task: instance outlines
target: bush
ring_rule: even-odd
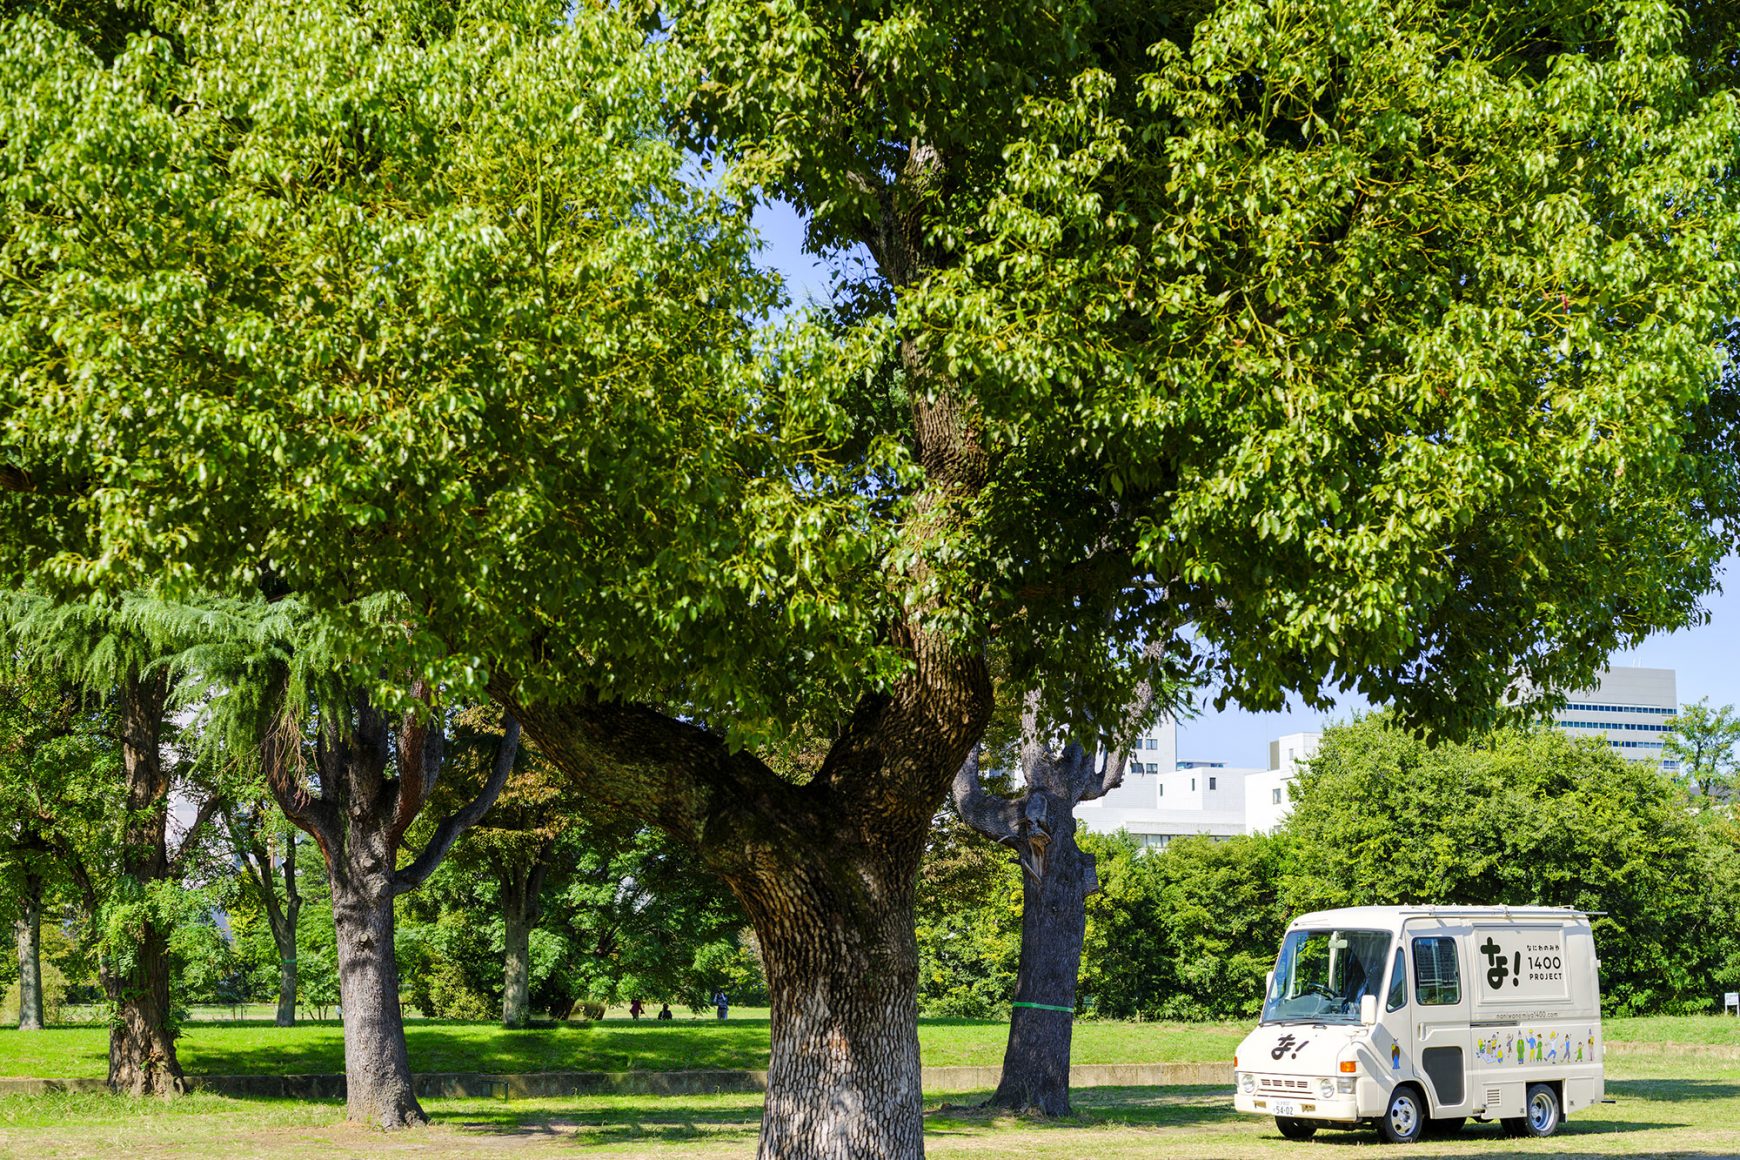
[[[1740,983],[1734,933],[1740,909],[1740,876],[1732,824],[1695,817],[1682,785],[1649,763],[1624,761],[1598,740],[1574,740],[1552,730],[1502,732],[1468,745],[1428,745],[1376,715],[1326,732],[1321,747],[1296,787],[1294,810],[1284,828],[1293,850],[1284,896],[1295,911],[1346,905],[1407,903],[1550,905],[1604,912],[1593,919],[1607,1011],[1619,1014],[1707,1010],[1714,993]]]

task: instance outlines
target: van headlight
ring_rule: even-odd
[[[1331,1099],[1335,1094],[1336,1088],[1336,1084],[1333,1079],[1325,1077],[1319,1080],[1317,1084],[1318,1097],[1325,1100]]]
[[[1351,1077],[1343,1077],[1336,1080],[1338,1094],[1352,1094],[1355,1090],[1355,1079]]]
[[[1247,1094],[1253,1094],[1256,1086],[1255,1077],[1252,1073],[1242,1073],[1239,1077],[1239,1085],[1242,1091]]]

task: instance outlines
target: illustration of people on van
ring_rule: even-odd
[[[1235,1057],[1235,1108],[1244,1113],[1272,1117],[1282,1136],[1307,1140],[1323,1126],[1371,1126],[1392,1143],[1418,1140],[1430,1124],[1448,1132],[1469,1119],[1500,1122],[1509,1135],[1550,1137],[1566,1117],[1602,1100],[1605,1077],[1596,1044],[1600,1018],[1598,960],[1587,915],[1556,907],[1352,907],[1303,915],[1289,925],[1268,983],[1259,1024],[1242,1042]]]

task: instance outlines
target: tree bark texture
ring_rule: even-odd
[[[44,1026],[44,1008],[41,965],[41,878],[27,871],[24,876],[20,915],[15,924],[16,941],[19,963],[20,1009],[18,1028],[22,1031],[41,1031]]]
[[[540,897],[547,864],[540,858],[531,864],[505,867],[500,879],[504,926],[504,963],[503,1026],[512,1030],[528,1026],[530,1013],[529,976],[529,937],[541,914]]]
[[[922,1092],[917,1040],[916,951],[912,915],[913,879],[875,855],[830,858],[818,850],[814,859],[795,872],[737,884],[761,941],[771,1001],[771,1041],[766,1108],[759,1155],[765,1158],[810,1158],[911,1157],[923,1155]]]
[[[741,901],[760,941],[772,1002],[767,1100],[759,1154],[765,1160],[908,1159],[923,1155],[921,1078],[916,1030],[916,951],[913,923],[914,884],[937,800],[948,783],[936,771],[982,727],[984,701],[950,692],[975,690],[981,669],[954,675],[948,689],[867,703],[811,781],[799,785],[781,779],[746,751],[731,752],[715,734],[646,708],[612,703],[512,706],[546,757],[573,775],[602,801],[663,827],[695,846]],[[917,720],[920,705],[934,717],[928,724]]]
[[[295,943],[291,942],[287,952],[284,947],[279,946],[280,962],[279,966],[280,980],[279,993],[274,1022],[277,1027],[293,1027],[295,1023],[299,984],[299,970]]]
[[[345,1047],[348,1119],[390,1129],[426,1123],[428,1118],[416,1098],[403,1029],[395,951],[394,898],[425,882],[462,831],[477,821],[501,793],[518,751],[519,727],[510,717],[488,778],[474,799],[438,824],[427,846],[407,867],[395,868],[406,831],[430,798],[445,759],[445,741],[439,709],[407,712],[400,721],[395,744],[387,721],[359,691],[346,700],[320,706],[312,782],[303,776],[298,758],[303,723],[281,712],[261,738],[261,759],[266,781],[288,820],[311,835],[323,853],[332,893]],[[418,685],[412,694],[428,702],[430,690]]]
[[[428,1118],[416,1097],[403,1027],[395,952],[395,924],[392,856],[379,843],[361,842],[351,849],[345,861],[329,871],[333,901],[345,1053],[347,1119],[388,1129],[425,1124]]]
[[[186,1090],[175,1047],[175,1034],[169,1023],[170,967],[167,935],[152,924],[147,924],[138,945],[132,951],[132,966],[123,974],[110,972],[105,983],[116,1008],[109,1044],[109,1087],[117,1092],[133,1095],[177,1096]]]
[[[1001,1079],[988,1105],[1055,1116],[1070,1113],[1069,1075],[1076,994],[1085,930],[1085,899],[1099,888],[1093,858],[1076,845],[1074,809],[1079,802],[1100,797],[1121,783],[1127,758],[1111,754],[1098,766],[1080,743],[1055,739],[1040,720],[1038,695],[1028,696],[1023,716],[1020,760],[1026,788],[1016,799],[987,793],[980,781],[977,752],[970,756],[957,774],[952,795],[959,814],[974,829],[1012,848],[1023,869],[1023,908],[1020,962]],[[1145,723],[1155,699],[1145,683],[1126,712],[1131,722]]]
[[[1042,879],[1024,873],[1021,956],[1000,1083],[989,1102],[991,1106],[1058,1116],[1070,1113],[1069,1073],[1076,994],[1085,929],[1085,901],[1097,887],[1094,859],[1076,846],[1074,817],[1064,814],[1052,835]]]
[[[140,924],[136,945],[128,949],[129,968],[107,974],[107,989],[116,1009],[110,1037],[108,1084],[112,1090],[137,1095],[173,1095],[185,1090],[170,1020],[168,933],[147,916]],[[120,862],[122,875],[142,887],[170,877],[171,867],[167,841],[169,775],[161,756],[161,729],[169,682],[163,670],[143,674],[134,668],[121,681],[120,696],[123,763],[127,786],[126,816]]]

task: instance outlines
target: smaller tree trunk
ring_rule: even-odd
[[[1065,810],[1049,844],[1042,878],[1024,874],[1021,954],[1015,997],[1000,1083],[989,1104],[1017,1111],[1035,1110],[1050,1117],[1070,1113],[1069,1074],[1076,989],[1085,932],[1085,901],[1097,887],[1093,857],[1080,850],[1074,839],[1075,820]]]
[[[511,1029],[528,1026],[530,1010],[529,981],[529,938],[541,914],[540,898],[546,867],[544,855],[540,854],[529,866],[509,864],[501,866],[499,876],[504,918],[504,971],[503,1026]]]
[[[391,873],[379,873],[374,873],[331,875],[344,1038],[348,1119],[390,1129],[424,1124],[429,1120],[416,1097],[404,1034],[394,947],[395,924]]]
[[[21,900],[21,914],[15,925],[20,973],[20,1004],[19,1031],[41,1031],[44,1026],[40,931],[41,919],[41,880],[37,875],[26,873]]]
[[[529,1020],[529,937],[532,925],[518,907],[509,904],[504,909],[504,971],[503,1026],[511,1029],[524,1028]]]
[[[148,922],[135,950],[133,968],[125,976],[109,973],[104,981],[117,1010],[110,1034],[108,1087],[121,1094],[169,1096],[184,1093],[185,1086],[177,1055],[170,1018],[169,995],[170,967],[166,934]]]
[[[296,947],[293,940],[288,947],[280,946],[280,989],[274,1024],[279,1027],[294,1027],[299,980]]]

